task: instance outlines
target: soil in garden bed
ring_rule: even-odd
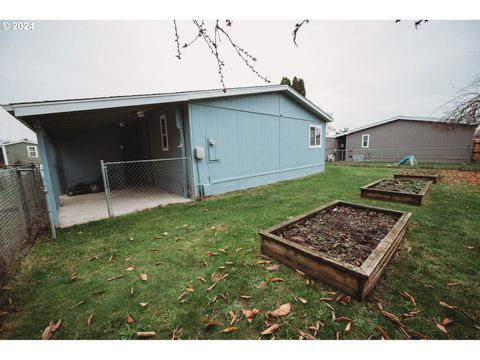
[[[399,219],[398,215],[385,213],[365,208],[359,208],[343,205],[338,205],[307,219],[294,224],[288,228],[277,232],[278,236],[317,251],[323,252],[339,260],[358,266],[364,262]]]
[[[403,179],[386,179],[369,188],[373,189],[384,190],[398,192],[416,194],[420,193],[426,184],[426,180],[414,179],[409,180]]]
[[[400,174],[404,175],[421,176],[423,175],[430,176],[436,175],[439,171],[440,170],[434,169],[405,169],[401,171]]]

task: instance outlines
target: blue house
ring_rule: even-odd
[[[233,88],[225,92],[218,90],[208,90],[171,93],[7,104],[2,107],[37,134],[40,154],[49,191],[48,196],[54,222],[59,223],[58,209],[62,209],[62,196],[76,184],[98,182],[102,179],[101,161],[105,162],[103,176],[108,189],[107,196],[135,179],[145,185],[147,176],[158,178],[147,180],[151,187],[163,183],[162,191],[175,192],[185,198],[193,199],[266,184],[325,171],[325,123],[332,120],[330,116],[310,101],[286,85]],[[153,161],[162,162],[168,166],[155,167]],[[114,176],[119,176],[123,179],[111,185]]]

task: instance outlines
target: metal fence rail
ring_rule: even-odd
[[[33,243],[38,233],[47,227],[49,223],[48,215],[40,170],[38,166],[23,166],[4,170],[0,170],[0,284],[2,283],[9,268],[25,251],[29,245]]]
[[[325,160],[330,161],[361,161],[392,162],[399,161],[409,155],[413,155],[420,162],[443,163],[470,163],[472,154],[472,147],[459,147],[437,148],[395,148],[372,148],[342,149],[327,149],[325,153]]]
[[[193,197],[191,174],[191,165],[189,157],[132,161],[116,162],[101,162],[102,174],[104,182],[105,194],[109,216],[114,216],[136,211],[174,203],[187,201]]]

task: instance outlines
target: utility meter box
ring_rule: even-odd
[[[200,160],[204,159],[205,155],[205,149],[202,147],[195,147],[194,150],[194,155],[196,159]]]

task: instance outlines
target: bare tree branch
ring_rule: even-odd
[[[306,19],[302,21],[301,22],[296,24],[293,31],[292,35],[293,37],[293,41],[296,47],[297,46],[298,48],[298,45],[296,41],[297,34],[300,29],[304,24],[308,24],[309,22],[310,21]]]
[[[452,124],[461,124],[474,125],[480,123],[480,76],[466,87],[460,90],[462,93],[448,102],[442,107],[446,109],[446,113],[442,120],[447,123]]]

